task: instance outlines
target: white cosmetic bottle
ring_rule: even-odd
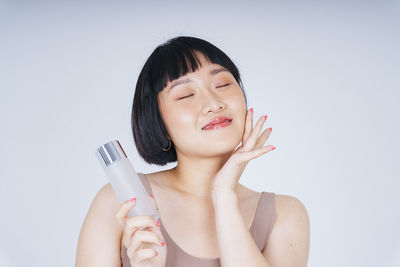
[[[134,197],[136,198],[136,205],[128,211],[128,217],[143,215],[153,216],[154,221],[159,220],[159,213],[156,207],[154,207],[152,199],[151,199],[139,177],[131,163],[127,157],[118,140],[115,140],[107,143],[98,148],[95,153],[107,176],[113,189],[121,203]]]

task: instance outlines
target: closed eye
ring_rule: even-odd
[[[230,85],[230,83],[223,85],[216,88],[224,87]]]
[[[190,95],[180,98],[177,99],[180,100],[194,95],[195,94],[190,94]]]
[[[190,94],[190,95],[179,98],[176,100],[179,100],[187,98],[192,96],[195,94]],[[220,86],[217,87],[217,88],[229,86],[227,85],[230,85],[230,83]]]

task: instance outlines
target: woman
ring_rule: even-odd
[[[128,218],[127,213],[135,204],[134,198],[121,204],[108,183],[96,195],[81,230],[77,252],[77,266],[175,266],[228,266],[306,266],[309,252],[309,218],[304,206],[296,197],[265,192],[256,192],[240,184],[239,179],[249,161],[273,150],[273,145],[263,146],[271,133],[271,127],[260,133],[267,116],[260,116],[253,129],[253,109],[247,110],[247,100],[237,68],[225,53],[208,42],[197,38],[180,36],[172,39],[157,47],[144,65],[137,82],[132,111],[132,128],[136,146],[141,157],[150,164],[162,165],[177,161],[177,166],[168,170],[139,175],[160,213],[160,222],[154,222],[151,216],[137,216]],[[265,174],[260,174],[261,180]]]

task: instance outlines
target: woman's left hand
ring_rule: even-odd
[[[272,127],[267,129],[259,136],[259,134],[263,126],[267,116],[260,117],[253,130],[253,112],[251,108],[246,115],[245,129],[242,141],[242,145],[238,147],[217,174],[213,183],[213,193],[218,194],[219,191],[226,191],[226,190],[235,192],[235,189],[240,178],[246,166],[249,161],[262,155],[276,148],[273,145],[263,146],[272,131]]]

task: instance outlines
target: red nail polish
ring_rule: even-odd
[[[162,247],[163,246],[165,245],[165,242],[163,241],[160,242]]]
[[[250,112],[253,113],[253,108],[252,109],[251,107]]]
[[[155,224],[157,227],[160,226],[160,223],[158,219]]]
[[[268,119],[267,118],[267,115],[265,115],[264,120]]]
[[[128,201],[132,202],[135,202],[136,200],[136,198],[133,198]]]
[[[272,132],[272,128],[269,128],[270,132]]]
[[[275,147],[274,146],[271,150],[271,151],[277,148]]]

